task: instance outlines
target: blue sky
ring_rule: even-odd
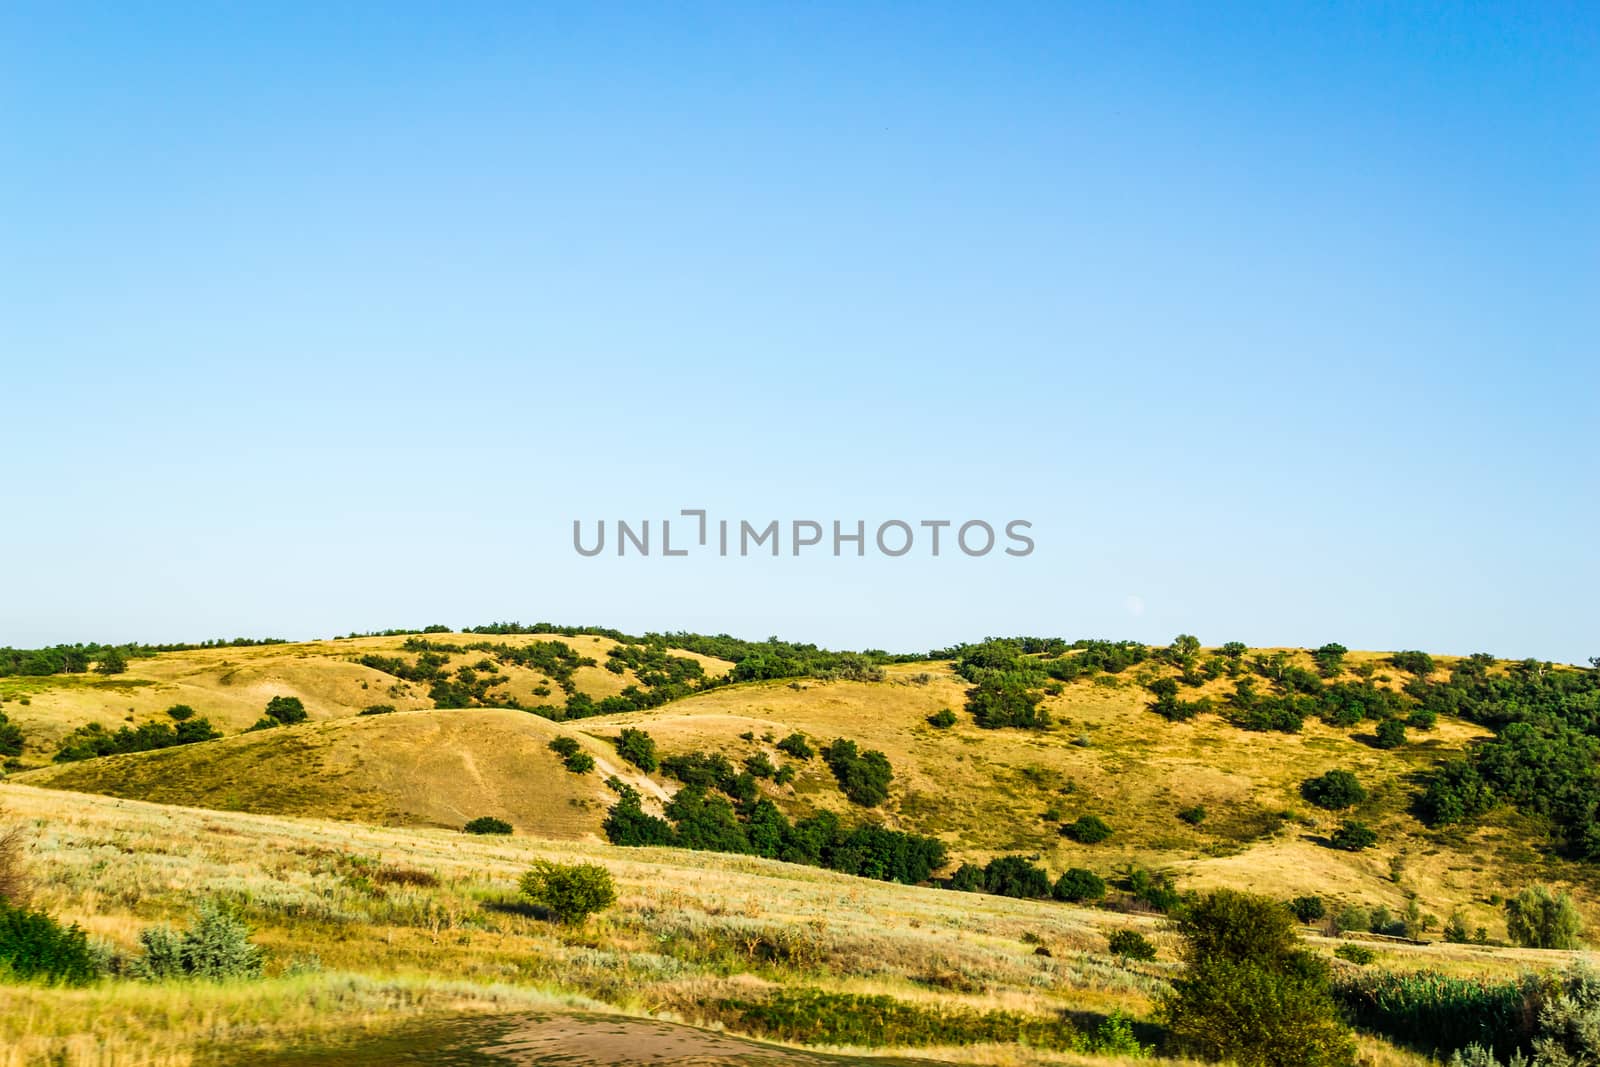
[[[0,643],[327,634],[404,625],[542,619],[642,629],[697,629],[903,649],[1014,632],[1423,649],[1581,660],[1600,653],[1596,350],[1600,312],[1600,13],[1591,5],[1241,5],[1222,15],[1207,5],[16,5],[0,7],[0,442],[9,461]],[[570,549],[571,520],[659,518],[696,505],[731,519],[1030,519],[1039,548],[1028,558],[581,559]]]

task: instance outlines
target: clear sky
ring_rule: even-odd
[[[15,4],[0,5],[0,439],[6,461],[0,644],[329,634],[428,623],[549,620],[911,649],[1004,633],[1420,648],[1581,661],[1600,652],[1600,6],[1583,3],[1458,5],[684,4]],[[1029,557],[580,558],[571,548],[571,520],[662,518],[690,506],[733,519],[1029,519],[1038,548]]]

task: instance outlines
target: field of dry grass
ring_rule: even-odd
[[[1142,1017],[1173,966],[1174,940],[1155,917],[879,883],[759,859],[531,838],[472,838],[451,832],[172,807],[12,784],[0,787],[7,818],[26,827],[36,903],[122,952],[136,952],[139,931],[153,923],[184,924],[203,900],[222,899],[247,918],[270,957],[265,980],[175,985],[112,979],[80,991],[0,985],[0,1063],[179,1065],[207,1061],[213,1050],[389,1028],[411,1019],[576,1008],[716,1025],[720,1000],[782,986],[889,995],[916,1004],[1101,1016],[1118,1009]],[[517,901],[514,879],[535,858],[602,863],[618,881],[620,904],[580,929],[552,925]],[[1559,966],[1573,954],[1394,944],[1382,950],[1383,963],[1399,969],[1427,966],[1466,973],[1509,974],[1527,965]],[[919,1051],[947,1062],[1011,1064],[1085,1062],[1081,1056],[968,1047]],[[1162,950],[1154,963],[1126,963],[1106,956],[1105,935],[1125,926],[1145,932]],[[1368,1040],[1369,1064],[1415,1064],[1419,1059]]]
[[[129,675],[113,678],[3,679],[14,699],[4,706],[37,746],[70,724],[114,712],[111,686],[131,686],[150,717],[178,699],[231,726],[254,718],[270,692],[301,693],[314,717],[311,723],[158,752],[46,767],[16,777],[34,784],[225,809],[352,819],[392,825],[455,826],[476,815],[498,815],[526,832],[596,840],[610,795],[601,780],[615,772],[655,799],[673,784],[644,776],[616,758],[609,742],[623,725],[646,729],[664,753],[713,749],[738,759],[763,751],[782,764],[772,741],[798,729],[819,744],[841,736],[886,753],[896,773],[889,801],[870,817],[943,839],[957,862],[1020,851],[1055,872],[1079,865],[1109,876],[1130,862],[1172,871],[1184,887],[1235,886],[1286,898],[1306,894],[1400,911],[1412,897],[1439,923],[1454,911],[1498,937],[1504,926],[1497,900],[1539,880],[1571,890],[1592,925],[1600,924],[1600,886],[1592,870],[1535,847],[1545,828],[1505,811],[1469,830],[1428,831],[1408,812],[1418,773],[1485,733],[1448,717],[1398,750],[1378,750],[1362,732],[1334,729],[1312,720],[1297,734],[1247,732],[1212,714],[1173,724],[1149,712],[1143,682],[1166,669],[1152,665],[1066,684],[1045,703],[1056,723],[1050,731],[979,730],[964,713],[944,731],[925,721],[940,708],[962,709],[965,684],[943,661],[895,665],[877,682],[802,680],[725,686],[648,711],[555,723],[519,711],[427,711],[358,718],[359,705],[379,699],[414,708],[426,702],[413,686],[350,661],[366,651],[397,652],[404,638],[365,639],[167,654],[133,662]],[[820,760],[812,760],[788,787],[762,787],[793,816],[826,807],[859,819]],[[1355,771],[1371,796],[1360,809],[1339,817],[1304,803],[1299,782],[1334,767]],[[1328,833],[1348,814],[1375,827],[1381,844],[1361,854],[1327,848]],[[600,773],[579,777],[566,772],[545,745],[559,733],[576,737],[600,764]],[[1108,842],[1086,847],[1061,836],[1060,825],[1082,814],[1098,814],[1116,831]],[[579,671],[580,689],[601,696],[630,680],[596,667]],[[603,661],[608,638],[561,638],[580,652]],[[1202,826],[1188,826],[1176,813],[1198,803],[1208,811]],[[15,703],[15,686],[49,682],[24,707]],[[1196,692],[1221,698],[1229,684],[1219,679]],[[1350,664],[1377,661],[1376,653],[1352,653]],[[714,673],[728,664],[701,658]]]
[[[389,704],[401,710],[432,708],[426,686],[406,682],[353,661],[366,654],[401,655],[405,635],[192,650],[130,659],[126,673],[108,677],[92,674],[0,678],[0,707],[22,728],[27,739],[24,760],[34,764],[47,762],[65,735],[78,726],[96,722],[108,729],[151,722],[169,722],[164,713],[173,704],[189,704],[226,735],[242,731],[259,719],[268,700],[279,695],[300,698],[313,722],[352,716],[368,705]],[[579,691],[597,699],[616,694],[638,681],[630,670],[617,675],[605,669],[606,653],[618,643],[600,636],[438,634],[425,635],[429,641],[462,645],[480,642],[521,646],[537,641],[561,641],[598,665],[578,668],[573,677]],[[534,669],[510,666],[500,671],[509,681],[496,691],[531,706],[550,701],[559,704],[564,696],[551,678]],[[730,663],[686,652],[676,654],[698,660],[710,676],[726,673]],[[449,654],[452,669],[482,659],[481,653]]]

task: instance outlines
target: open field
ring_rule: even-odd
[[[145,925],[185,922],[202,900],[219,897],[240,910],[269,954],[268,977],[260,982],[179,985],[110,981],[82,990],[0,986],[0,1063],[21,1063],[59,1054],[67,1064],[208,1062],[215,1049],[388,1029],[408,1020],[580,1008],[716,1026],[730,1021],[724,1003],[781,986],[888,995],[913,1004],[1045,1014],[1068,1011],[1090,1023],[1117,1009],[1143,1017],[1172,966],[1173,941],[1156,917],[880,883],[760,859],[521,838],[486,840],[443,831],[198,810],[11,785],[0,787],[6,810],[28,828],[37,902],[120,950],[131,951]],[[513,879],[535,858],[602,862],[618,879],[620,905],[581,928],[553,926],[517,902]],[[1380,949],[1386,965],[1508,975],[1527,965],[1554,967],[1576,954],[1394,944]],[[1080,1062],[1082,1057],[1016,1048],[919,1049],[917,1053],[952,1062],[1025,1063]],[[1120,963],[1105,953],[1105,934],[1129,926],[1145,932],[1162,950],[1152,963]],[[384,872],[422,871],[437,885],[392,882]],[[1381,1062],[1411,1062],[1389,1049]]]

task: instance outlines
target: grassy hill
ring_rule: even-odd
[[[249,922],[272,960],[265,987],[188,990],[120,983],[67,992],[1,985],[0,1063],[233,1063],[294,1036],[393,1028],[399,1021],[581,1007],[687,1021],[810,1046],[855,1046],[991,1064],[1085,1063],[1067,1048],[1125,1014],[1154,1041],[1153,1002],[1174,972],[1175,937],[1137,885],[1168,878],[1182,891],[1226,887],[1402,916],[1412,944],[1342,927],[1378,952],[1372,967],[1491,980],[1589,955],[1509,948],[1504,899],[1537,882],[1570,892],[1591,928],[1600,920],[1600,882],[1583,819],[1594,796],[1600,690],[1593,673],[1526,661],[1312,650],[1015,639],[903,657],[719,637],[496,631],[164,650],[129,648],[120,674],[84,666],[116,650],[74,651],[74,672],[0,676],[0,743],[21,748],[0,791],[0,828],[23,826],[39,904],[121,953],[137,955],[140,930],[218,900]],[[585,928],[555,928],[515,897],[514,875],[539,858],[601,862],[620,881],[621,905]],[[874,848],[946,857],[928,886],[903,885],[773,859],[832,814],[831,848],[845,846],[851,828],[877,826]],[[960,870],[1020,856],[1055,876],[1087,868],[1113,887],[1101,908],[940,888]],[[58,763],[62,740],[92,723],[108,730],[167,723],[172,704],[186,704],[221,733],[214,739]],[[666,841],[757,855],[611,845],[628,799]],[[1363,795],[1340,811],[1312,804],[1302,784],[1333,769],[1354,775]],[[881,800],[854,790],[838,738],[892,771]],[[1118,958],[1107,938],[1124,929],[1146,934],[1159,951],[1153,962]],[[306,721],[259,726],[273,697],[297,697]],[[1392,1044],[1363,1037],[1364,1064],[1420,1063]],[[487,814],[509,821],[516,836],[484,840],[458,831]],[[1354,851],[1332,846],[1350,821],[1369,827],[1376,844]],[[1483,933],[1484,944],[1442,944],[1445,919]],[[1346,944],[1329,925],[1303,932],[1320,955]],[[659,762],[623,758],[623,733],[650,741]],[[237,1059],[199,1056],[217,1033],[229,1034]],[[1072,829],[1090,815],[1110,829],[1091,844]],[[608,1038],[623,1048],[646,1033],[617,1023]],[[0,665],[49,660],[11,650]]]
[[[545,1019],[578,1008],[614,1013],[619,1034],[628,1016],[650,1015],[784,1038],[743,1017],[739,1005],[788,995],[801,1023],[824,1035],[850,1023],[851,997],[890,997],[925,1025],[950,1030],[949,1042],[916,1040],[914,1052],[941,1062],[1009,1065],[1119,1062],[1046,1048],[960,1041],[958,1021],[1001,1011],[1093,1030],[1115,1011],[1142,1017],[1174,967],[1174,940],[1155,916],[888,884],[749,857],[525,838],[469,838],[457,833],[156,805],[11,784],[0,789],[7,811],[29,828],[37,903],[121,951],[136,951],[138,932],[161,921],[184,925],[203,901],[222,897],[249,923],[271,960],[264,982],[168,985],[113,982],[78,990],[0,984],[0,1063],[155,1064],[163,1067],[246,1062],[261,1051],[336,1037],[380,1034],[412,1020],[529,1012]],[[553,926],[516,901],[515,878],[534,859],[603,863],[618,881],[620,905],[580,930]],[[1378,944],[1378,965],[1505,977],[1532,963],[1556,967],[1579,954],[1447,945]],[[1121,961],[1106,951],[1109,933],[1141,930],[1160,951],[1151,962]],[[1377,1067],[1419,1067],[1429,1061],[1370,1037],[1361,1039],[1364,1061]],[[1326,956],[1337,943],[1313,937],[1312,949]],[[893,1046],[847,1051],[882,1056]]]
[[[946,659],[881,663],[854,680],[812,676],[717,686],[650,709],[555,722],[520,710],[473,708],[358,716],[371,702],[425,708],[428,688],[358,662],[371,655],[415,661],[403,636],[166,653],[131,661],[126,675],[0,679],[3,707],[26,732],[29,762],[37,763],[68,729],[83,722],[158,719],[172,702],[185,702],[230,732],[246,728],[273,694],[301,696],[312,721],[212,742],[21,771],[17,779],[31,784],[211,808],[358,820],[385,825],[456,826],[480,814],[506,818],[523,833],[601,840],[601,819],[616,796],[602,781],[614,773],[641,791],[652,812],[678,785],[663,774],[646,775],[617,757],[611,743],[624,726],[646,730],[663,755],[715,751],[738,763],[759,753],[797,771],[790,784],[761,783],[761,791],[793,819],[823,810],[941,839],[956,864],[1020,852],[1055,873],[1082,866],[1109,878],[1132,864],[1170,872],[1184,887],[1234,885],[1282,898],[1315,893],[1333,902],[1402,909],[1415,898],[1436,930],[1455,912],[1472,928],[1502,929],[1500,898],[1535,880],[1567,885],[1592,920],[1600,920],[1594,867],[1555,855],[1542,822],[1503,808],[1469,826],[1429,829],[1412,813],[1421,775],[1490,734],[1481,726],[1447,716],[1394,750],[1375,747],[1370,724],[1337,728],[1309,718],[1297,732],[1247,730],[1214,713],[1172,723],[1150,712],[1152,682],[1178,670],[1154,660],[1049,685],[1040,698],[1053,723],[1048,729],[983,729],[962,711],[969,684]],[[868,811],[848,801],[822,760],[793,761],[774,742],[796,731],[820,745],[840,736],[884,753],[895,773],[886,803]],[[638,671],[604,669],[612,636],[429,635],[434,644],[562,642],[597,664],[572,671],[574,690],[601,699],[638,683]],[[1355,772],[1368,794],[1359,808],[1334,814],[1305,802],[1299,784],[1331,768]],[[1377,653],[1350,653],[1340,673],[1392,691],[1404,681]],[[510,665],[499,693],[530,702],[559,683],[549,674]],[[596,773],[572,775],[547,745],[556,736],[573,736],[600,764]],[[1328,847],[1334,829],[1357,817],[1378,833],[1378,847],[1354,853]],[[1104,843],[1078,845],[1060,831],[1080,815],[1098,815],[1114,832]],[[1185,695],[1223,701],[1233,680],[1220,676],[1196,683]],[[1302,669],[1315,666],[1310,652],[1284,649],[1251,652]],[[729,660],[677,650],[719,679],[734,666]],[[473,650],[443,656],[452,671],[484,658]],[[955,725],[941,730],[927,720],[944,707],[958,711]],[[1198,826],[1177,817],[1198,805],[1206,814]],[[1454,661],[1441,657],[1433,667],[1443,677]]]
[[[614,796],[601,782],[613,774],[652,794],[658,788],[617,757],[611,747],[526,712],[495,709],[460,709],[447,712],[408,712],[369,717],[346,717],[251,733],[207,743],[57,765],[20,776],[21,781],[63,789],[226,810],[346,819],[385,825],[459,827],[474,817],[490,815],[508,820],[519,830],[557,838],[598,837],[604,812]],[[572,774],[548,745],[555,736],[574,736],[595,759],[598,773]]]
[[[24,765],[46,762],[71,730],[95,722],[108,729],[169,721],[164,712],[175,703],[191,706],[223,733],[240,733],[258,720],[267,701],[275,696],[299,697],[313,721],[353,716],[372,705],[389,705],[398,710],[433,709],[427,683],[406,680],[359,662],[364,659],[416,658],[404,650],[408,641],[424,640],[435,645],[504,644],[518,649],[557,641],[593,664],[575,667],[571,679],[575,691],[600,701],[640,682],[636,672],[626,667],[615,673],[603,666],[619,641],[599,635],[561,635],[431,633],[183,650],[129,658],[125,672],[109,676],[91,672],[0,676],[0,709],[25,732]],[[506,681],[492,690],[493,697],[530,706],[560,702],[563,692],[558,679],[544,670],[497,662],[496,673]],[[731,663],[680,649],[673,654],[697,661],[711,678],[726,673]],[[484,651],[440,653],[450,671],[484,661]]]

